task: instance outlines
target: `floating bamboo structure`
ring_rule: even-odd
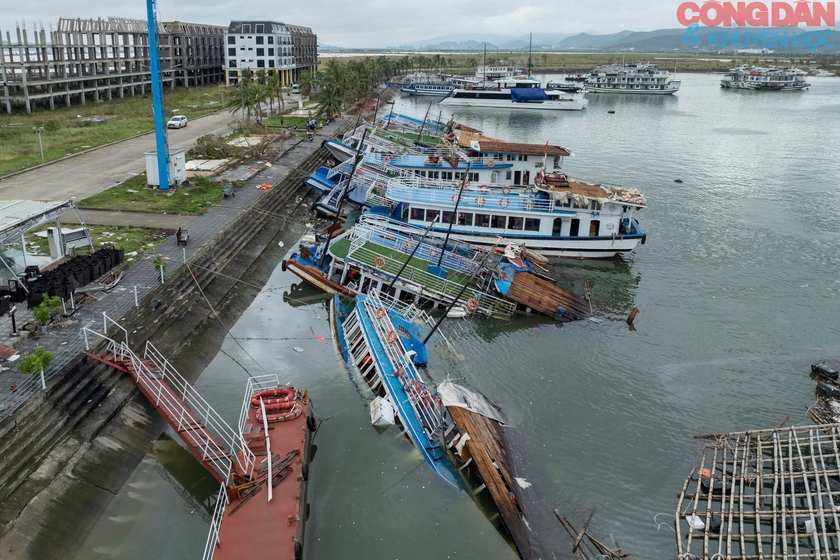
[[[700,436],[707,439],[701,459],[686,479],[679,497],[675,526],[679,558],[684,560],[707,559],[840,559],[840,424],[830,424],[748,431]]]

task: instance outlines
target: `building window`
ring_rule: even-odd
[[[264,68],[265,66],[265,61],[262,59],[258,59],[257,62],[257,67],[260,68]]]
[[[269,48],[268,51],[268,55],[270,56],[274,56],[274,50],[273,48]]]
[[[231,56],[235,56],[236,54],[236,49],[234,48],[229,48],[228,51],[228,55]]]
[[[236,43],[236,39],[235,36],[229,36],[228,39],[228,44],[234,44]]]
[[[257,36],[256,39],[256,44],[264,44],[264,37],[262,36]]]
[[[274,37],[272,36],[268,36],[267,41],[268,44],[273,44],[274,42]]]
[[[229,63],[229,67],[234,68],[236,67],[236,61],[234,60],[230,60]]]
[[[258,33],[263,33],[264,31],[264,25],[262,24],[256,24],[255,27],[255,32]]]
[[[257,48],[256,51],[257,56],[264,56],[264,53],[265,49],[263,48]]]
[[[268,62],[269,69],[270,68],[274,68],[275,66],[275,61],[272,59],[271,58]]]
[[[240,30],[244,33],[249,33],[251,32],[251,28],[250,24],[243,24],[242,26],[242,30]]]

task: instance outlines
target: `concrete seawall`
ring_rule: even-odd
[[[126,375],[82,355],[66,367],[45,393],[25,404],[0,425],[0,557],[7,559],[34,559],[43,560],[73,557],[114,495],[128,478],[164,428],[163,422]],[[307,215],[304,203],[295,203],[295,195],[304,193],[301,177],[331,159],[325,149],[317,150],[292,168],[276,186],[231,222],[162,285],[158,286],[137,312],[118,319],[132,335],[131,346],[137,350],[149,339],[167,356],[188,380],[194,381],[218,349],[227,333],[222,324],[232,325],[257,294],[286,251],[277,243],[293,244],[304,230],[300,218]]]

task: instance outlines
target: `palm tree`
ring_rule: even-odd
[[[231,104],[230,112],[234,113],[241,110],[241,119],[249,124],[254,101],[252,95],[252,76],[249,68],[243,68],[240,74],[240,78],[237,85],[235,99],[239,102],[236,104]]]
[[[271,105],[270,106],[270,111],[272,110],[273,104],[272,98],[276,98],[278,102],[278,112],[282,112],[285,108],[282,93],[283,92],[280,77],[278,72],[273,72],[266,78],[266,87]]]
[[[318,89],[321,78],[322,72],[318,71],[313,73],[308,70],[304,70],[300,75],[298,79],[299,88],[301,95],[310,95]]]

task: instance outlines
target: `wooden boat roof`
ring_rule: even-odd
[[[486,136],[479,131],[462,129],[459,132],[457,142],[460,147],[471,149],[473,142],[478,142],[480,147],[480,152],[503,153],[515,153],[519,154],[540,156],[547,155],[552,157],[559,156],[569,156],[571,152],[562,146],[552,145],[548,144],[548,150],[546,153],[546,146],[542,144],[514,143],[491,137]]]
[[[569,187],[556,186],[542,187],[541,188],[551,192],[556,199],[562,198],[562,193],[567,193],[573,197],[582,196],[591,199],[595,199],[602,203],[610,201],[619,203],[623,202],[640,206],[646,206],[646,201],[644,197],[637,189],[631,188],[624,188],[605,185],[598,183],[586,183],[578,181],[574,179],[568,179]]]

